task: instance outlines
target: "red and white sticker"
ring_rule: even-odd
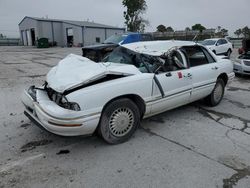
[[[178,76],[179,79],[183,78],[182,72],[177,72]]]

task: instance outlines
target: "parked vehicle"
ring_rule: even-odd
[[[238,74],[245,75],[250,75],[250,39],[244,39],[242,42],[242,46],[241,50],[239,50],[240,55],[239,56],[235,61],[234,64],[234,72]]]
[[[240,53],[238,54],[243,54],[248,52],[249,50],[250,52],[250,39],[243,39],[242,42],[242,46],[243,47],[239,48],[238,52]]]
[[[140,120],[183,105],[204,98],[210,106],[217,106],[223,98],[225,85],[234,78],[233,65],[230,60],[220,58],[215,55],[207,48],[192,42],[178,41],[152,41],[150,42],[141,42],[123,45],[118,47],[106,57],[102,63],[96,63],[86,58],[71,54],[64,59],[56,66],[49,71],[44,86],[38,87],[32,86],[22,94],[22,101],[26,108],[25,113],[30,119],[40,126],[52,133],[65,136],[90,135],[97,131],[107,143],[116,144],[121,143],[129,139],[135,131],[139,124]]]
[[[113,49],[119,46],[120,45],[136,42],[143,41],[150,41],[153,39],[151,35],[150,34],[134,33],[126,33],[122,34],[119,34],[113,35],[107,39],[101,44],[83,47],[82,50],[82,56],[85,57],[86,57],[96,62],[100,62],[106,55],[113,51]]]
[[[227,40],[228,39],[220,38],[215,38],[211,39],[207,39],[202,42],[202,44],[206,46],[217,55],[225,55],[229,57],[230,57],[231,53],[232,53],[233,47],[232,43]]]

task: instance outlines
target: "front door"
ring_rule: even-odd
[[[160,84],[155,83],[153,90],[153,98],[156,99],[152,102],[152,106],[151,113],[154,114],[158,113],[189,103],[191,91],[192,91],[192,76],[190,70],[191,69],[183,68],[187,67],[186,60],[184,56],[180,51],[176,51],[173,55],[172,60],[172,65],[170,62],[166,62],[165,69],[155,75],[155,82],[157,82]],[[183,67],[178,66],[182,63]],[[157,86],[160,85],[161,89]],[[178,61],[177,64],[174,62]]]

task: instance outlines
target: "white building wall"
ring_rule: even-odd
[[[57,44],[57,46],[66,46],[64,45],[63,34],[62,23],[58,22],[53,22],[54,38],[54,40]]]
[[[39,28],[38,26],[39,34],[39,38],[48,38],[49,42],[52,42],[53,41],[52,34],[52,27],[51,22],[47,21],[49,22],[45,21],[39,21],[38,24]]]
[[[63,43],[66,47],[67,45],[67,32],[66,34],[67,28],[72,28],[73,32],[73,45],[76,46],[80,46],[78,45],[82,44],[83,41],[82,36],[82,27],[80,26],[78,26],[66,23],[63,23],[62,25],[62,29]]]
[[[105,39],[105,29],[103,28],[85,28],[84,37],[84,45],[86,46],[90,45],[99,44],[96,42],[96,38],[100,38],[100,43],[102,43]]]
[[[125,30],[111,29],[106,29],[106,32],[107,38],[113,35],[123,33],[125,32]]]

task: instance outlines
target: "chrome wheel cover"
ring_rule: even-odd
[[[132,111],[128,108],[124,107],[123,108],[119,108],[114,111],[111,115],[109,121],[109,128],[112,134],[117,137],[121,137],[125,135],[132,129],[134,122],[134,115]]]
[[[215,86],[213,97],[214,95],[214,100],[216,103],[220,101],[222,97],[223,93],[223,86],[220,84],[216,84],[216,88]]]

